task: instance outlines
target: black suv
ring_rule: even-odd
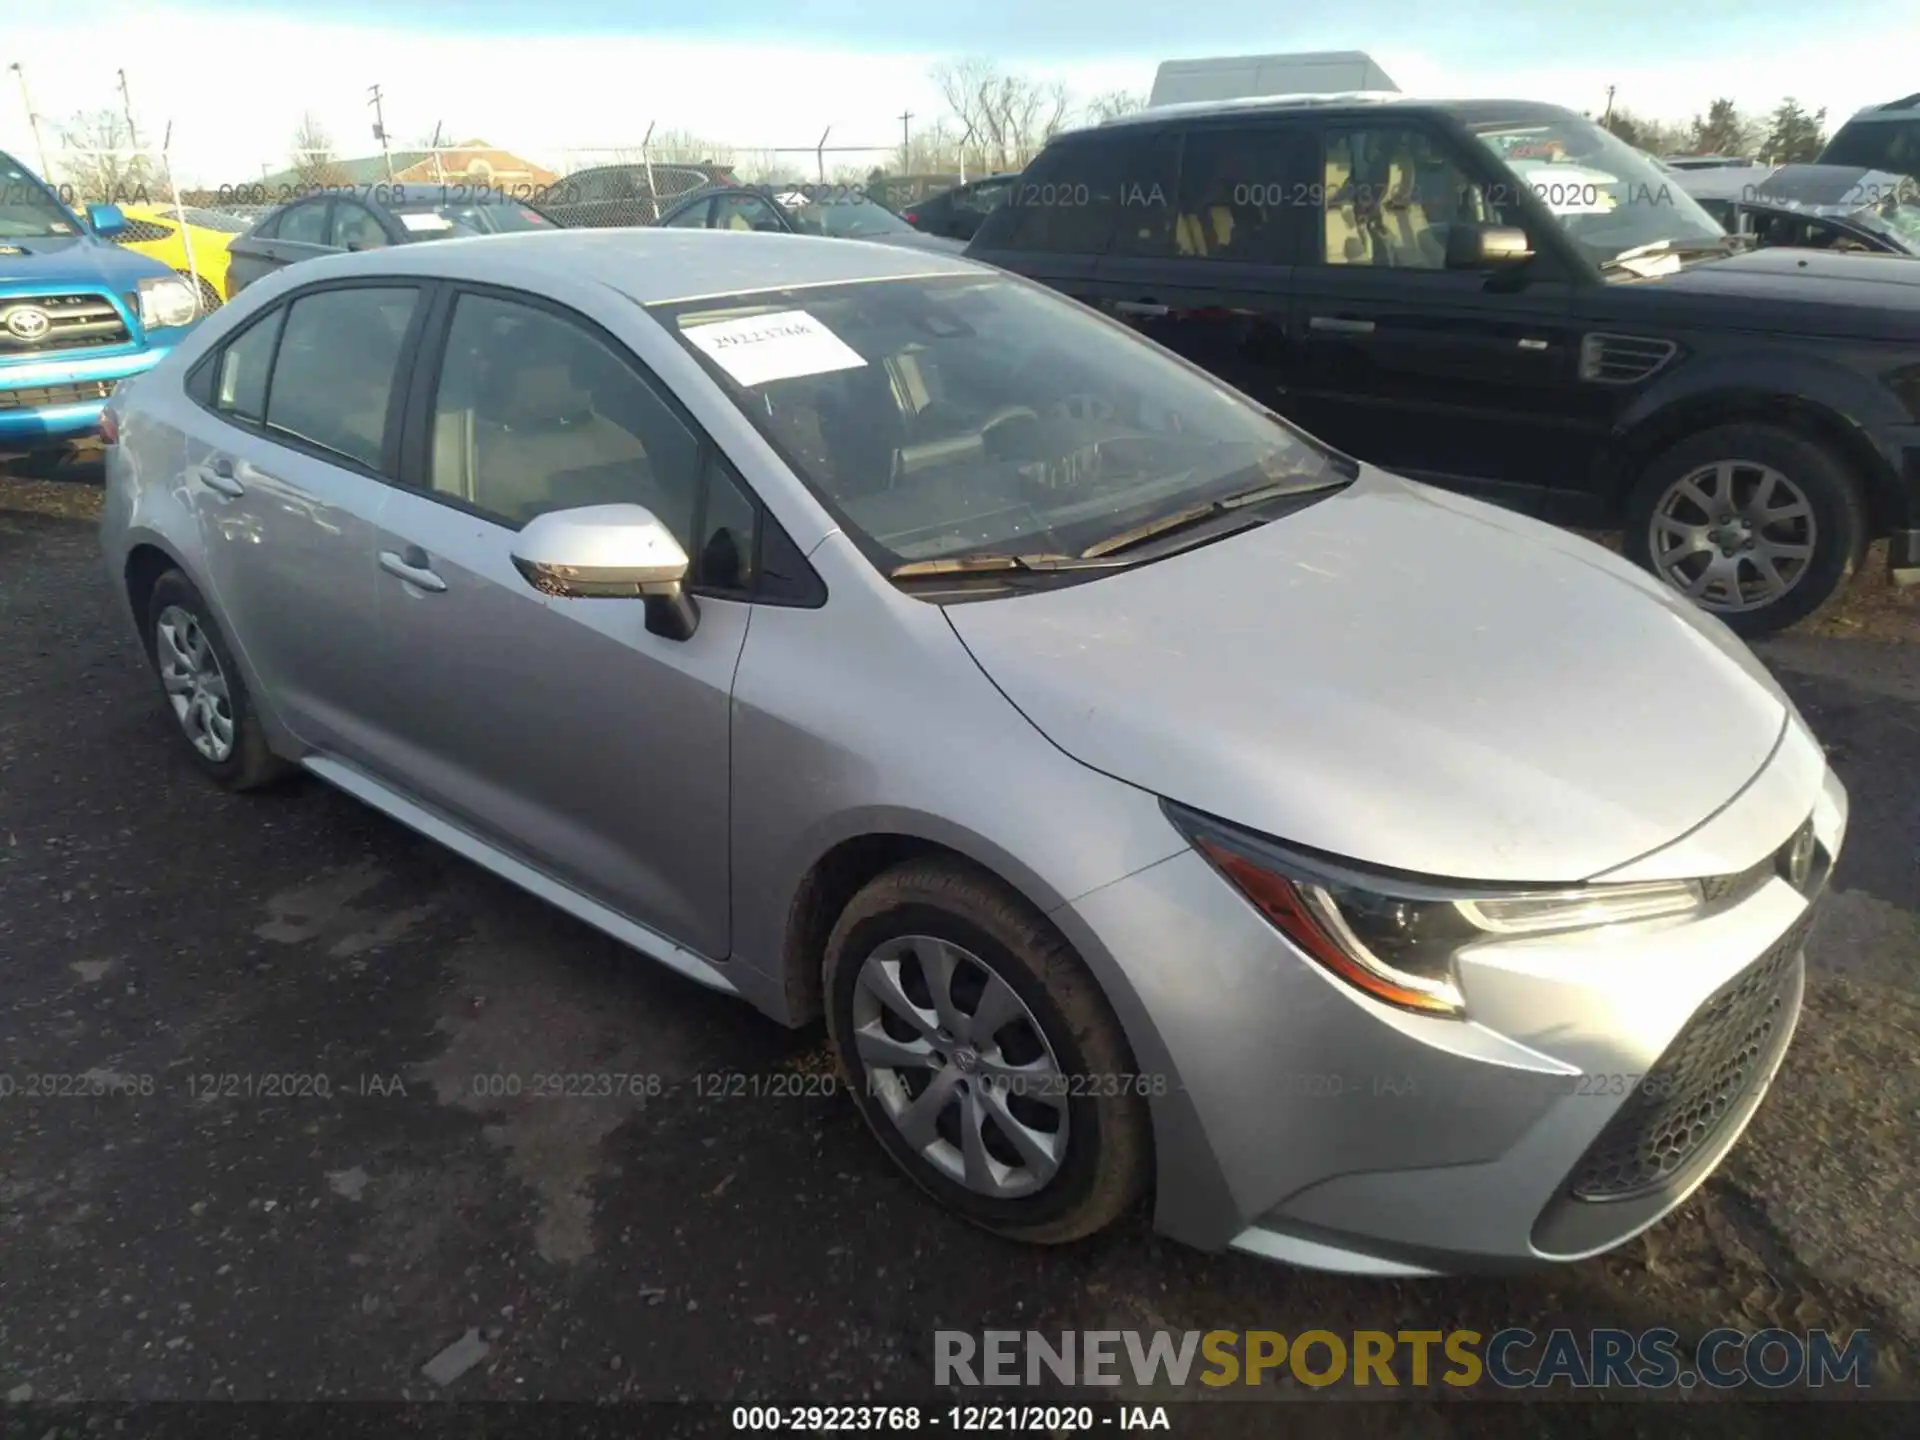
[[[1112,314],[1355,457],[1569,525],[1624,529],[1628,553],[1744,634],[1763,634],[1812,615],[1841,589],[1874,537],[1889,536],[1894,569],[1920,568],[1920,266],[1904,258],[1743,248],[1646,157],[1570,110],[1532,102],[1314,98],[1167,107],[1055,138],[969,243],[969,256],[1032,277]]]

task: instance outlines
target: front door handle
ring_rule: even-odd
[[[1311,318],[1309,323],[1312,330],[1329,333],[1346,334],[1372,334],[1375,330],[1375,322],[1371,320],[1316,315]]]
[[[1170,306],[1150,301],[1114,301],[1112,307],[1117,314],[1149,318],[1159,318],[1168,315]]]
[[[429,558],[419,546],[410,546],[403,552],[383,551],[378,555],[381,569],[424,591],[437,594],[447,590],[446,582],[429,568]]]
[[[202,484],[222,495],[231,498],[245,494],[245,487],[236,476],[234,463],[227,456],[214,456],[196,468],[195,474]]]

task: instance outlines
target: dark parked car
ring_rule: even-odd
[[[961,241],[920,233],[897,214],[867,197],[860,186],[843,184],[810,184],[788,187],[726,185],[711,188],[684,198],[664,213],[657,224],[675,228],[700,228],[799,234],[863,240],[957,253],[965,249]]]
[[[374,249],[404,243],[557,228],[539,209],[507,193],[474,186],[396,183],[308,195],[275,208],[230,244],[226,287],[228,300],[262,277],[295,262],[333,253]]]
[[[1888,171],[1920,178],[1920,91],[1903,98],[1863,109],[1845,123],[1816,158],[1819,163]]]
[[[1773,169],[1757,180],[1738,170],[1716,170],[1686,174],[1677,182],[1729,232],[1752,236],[1759,247],[1787,247],[1920,256],[1920,180],[1887,172],[1832,165],[1792,164]]]
[[[925,233],[966,241],[971,239],[988,214],[1001,203],[1019,177],[1017,173],[993,175],[962,184],[902,208],[899,214],[913,227]]]
[[[1677,154],[1665,157],[1661,164],[1673,171],[1702,171],[1728,169],[1751,169],[1760,166],[1762,162],[1753,157],[1714,155],[1685,155]]]
[[[1530,102],[1297,98],[1137,114],[1054,139],[973,239],[967,254],[1056,287],[1140,329],[1331,444],[1371,463],[1572,525],[1624,529],[1627,553],[1743,634],[1761,634],[1812,615],[1841,589],[1876,536],[1888,536],[1895,570],[1920,567],[1920,267],[1886,257],[1745,248],[1637,151],[1569,109]]]
[[[650,225],[660,218],[672,204],[696,191],[734,183],[731,167],[712,164],[663,164],[621,163],[594,167],[569,174],[537,195],[540,209],[557,224],[569,228],[603,228]]]

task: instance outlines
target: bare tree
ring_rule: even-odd
[[[1088,123],[1098,123],[1143,111],[1147,105],[1147,98],[1135,92],[1124,90],[1114,90],[1094,97],[1086,103],[1083,114]]]
[[[655,162],[666,163],[732,165],[734,160],[733,146],[700,138],[689,131],[675,128],[656,131],[646,147],[648,158]],[[635,158],[640,158],[636,149]]]
[[[992,169],[1020,169],[1065,124],[1070,108],[1066,87],[1058,81],[1042,81],[1001,70],[996,61],[974,57],[935,66],[931,75],[961,133],[960,142],[967,156]]]
[[[160,167],[152,156],[136,151],[137,142],[123,113],[105,108],[76,115],[68,123],[55,127],[62,147],[58,163],[60,179],[80,203],[147,203],[161,194]]]
[[[303,115],[291,141],[291,167],[301,187],[319,187],[340,185],[346,182],[346,173],[339,164],[330,135],[321,122],[310,111]]]

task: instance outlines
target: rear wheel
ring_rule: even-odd
[[[1766,635],[1819,614],[1842,593],[1864,558],[1869,529],[1864,502],[1849,468],[1820,443],[1768,424],[1733,424],[1692,435],[1653,460],[1629,500],[1625,542],[1628,556],[1745,636]]]
[[[155,583],[147,605],[146,637],[148,652],[168,708],[196,766],[222,788],[238,791],[260,787],[283,777],[293,768],[271,752],[235,662],[202,596],[182,572],[170,569]]]
[[[955,861],[912,861],[872,881],[848,906],[828,939],[825,980],[828,1027],[850,1093],[883,1147],[917,1184],[950,1209],[1000,1235],[1041,1244],[1070,1241],[1100,1230],[1138,1202],[1149,1176],[1148,1086],[1137,1076],[1117,1020],[1091,975],[1045,919],[999,883]]]

